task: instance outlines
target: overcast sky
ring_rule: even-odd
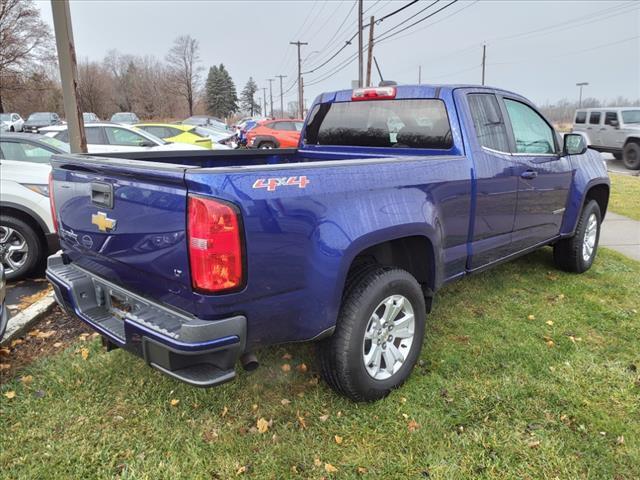
[[[460,0],[432,17],[375,46],[374,51],[384,77],[403,83],[418,83],[418,65],[422,65],[422,83],[481,83],[482,42],[487,44],[486,83],[519,92],[539,104],[578,96],[577,82],[590,82],[583,95],[604,99],[640,97],[640,1],[470,1]],[[291,0],[287,1],[126,1],[72,0],[71,9],[77,55],[100,61],[110,49],[141,55],[150,54],[162,59],[176,36],[188,33],[200,42],[202,64],[207,68],[213,64],[225,63],[240,91],[250,75],[261,87],[269,85],[267,79],[279,74],[288,75],[284,81],[285,91],[297,75],[296,48],[288,43],[297,40],[310,43],[302,48],[303,71],[317,67],[357,31],[356,1]],[[351,80],[357,78],[357,59],[329,77],[342,64],[357,53],[357,39],[326,66],[305,76],[305,97],[309,103],[322,91],[350,88]],[[420,14],[434,0],[422,0],[375,26],[376,36],[403,22],[390,33],[397,32],[451,2],[442,0]],[[370,15],[380,18],[407,4],[409,0],[371,0],[364,3],[366,24]],[[44,19],[52,24],[49,1],[40,1]],[[296,99],[296,89],[292,88],[285,96],[285,102]],[[280,89],[277,81],[273,83],[274,105]]]

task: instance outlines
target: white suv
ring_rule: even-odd
[[[50,157],[56,153],[68,153],[68,147],[55,139],[33,134],[2,133],[0,137],[0,260],[8,280],[14,280],[24,277],[43,263],[48,255],[58,250],[58,240],[53,224],[50,207],[49,192]]]
[[[616,159],[622,159],[626,167],[633,170],[640,170],[640,107],[610,107],[608,108],[598,108],[578,109],[575,114],[573,128],[573,132],[582,134],[591,148],[601,152],[612,153]]]

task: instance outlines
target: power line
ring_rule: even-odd
[[[386,31],[379,34],[379,36],[383,36],[392,31],[398,28],[402,25],[409,21],[430,8],[439,2],[441,0],[435,0],[424,8],[418,12],[416,12],[414,16],[406,19],[392,27]]]
[[[346,43],[331,56],[321,64],[303,73],[305,74],[312,73],[325,66],[340,54],[344,50],[345,50],[358,35],[358,30],[345,42]],[[375,21],[379,23],[399,13],[407,8],[412,5],[418,2],[420,0],[412,0],[412,1]],[[368,24],[362,26],[363,28],[367,28],[370,25]]]
[[[394,33],[392,33],[382,38],[376,39],[376,42],[379,43],[383,41],[393,37],[422,22],[432,17],[442,11],[448,8],[458,2],[460,0],[452,0],[451,2],[435,11],[424,17],[409,25]]]

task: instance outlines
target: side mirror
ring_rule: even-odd
[[[563,156],[570,155],[580,155],[586,152],[587,148],[587,144],[583,136],[579,134],[567,134],[564,136],[563,149]]]
[[[608,123],[613,127],[616,128],[619,128],[619,124],[618,120],[612,120]]]
[[[144,140],[140,142],[139,146],[142,147],[151,147],[155,146],[155,142],[154,144],[151,140]]]

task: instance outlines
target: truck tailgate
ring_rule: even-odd
[[[60,240],[64,251],[75,264],[103,278],[124,286],[141,295],[154,298],[188,311],[192,304],[186,236],[187,193],[184,178],[185,166],[122,160],[113,161],[63,155],[53,158],[52,190],[58,220]]]

